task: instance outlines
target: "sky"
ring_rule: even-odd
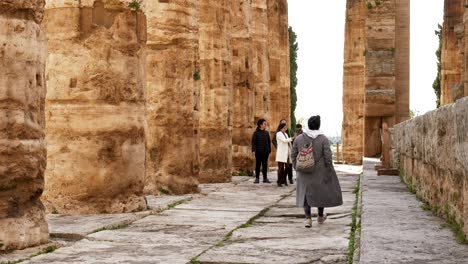
[[[299,47],[298,56],[298,83],[296,90],[298,97],[296,112],[297,120],[319,114],[322,118],[322,129],[328,136],[337,136],[341,135],[342,111],[342,93],[344,38],[346,0],[309,1],[299,0],[288,0],[288,13],[289,24],[297,34]],[[443,0],[430,0],[431,4],[427,5],[427,0],[411,0],[410,45],[410,109],[421,114],[436,108],[436,98],[432,88],[432,84],[436,76],[436,60],[435,52],[438,47],[438,39],[434,32],[438,23],[442,24],[443,18]],[[422,12],[421,6],[425,7]]]

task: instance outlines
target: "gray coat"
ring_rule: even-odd
[[[307,204],[312,207],[331,207],[338,206],[343,204],[341,189],[338,178],[334,169],[332,159],[332,155],[329,142],[326,136],[320,135],[315,139],[313,141],[313,148],[314,158],[316,162],[315,166],[312,172],[306,173],[297,172],[297,186],[296,205],[301,207],[305,205],[304,201],[307,201]],[[304,133],[295,139],[292,149],[292,157],[294,169],[296,166],[296,159],[301,148],[313,139]]]

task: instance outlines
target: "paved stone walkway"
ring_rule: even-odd
[[[365,159],[364,166],[364,173],[362,185],[362,218],[360,263],[428,263],[441,264],[445,263],[456,264],[468,263],[468,245],[457,244],[454,234],[447,228],[443,227],[444,222],[441,218],[434,216],[431,212],[421,209],[422,203],[417,200],[414,194],[407,191],[406,187],[400,180],[399,176],[378,176],[373,168],[377,161],[372,159]]]
[[[233,183],[201,185],[202,193],[190,196],[147,197],[151,210],[135,214],[84,216],[49,215],[50,235],[62,246],[52,253],[36,256],[22,263],[183,263],[346,263],[352,210],[355,197],[353,193],[359,175],[359,167],[337,166],[344,196],[345,205],[328,210],[329,218],[324,225],[318,225],[314,218],[313,228],[305,229],[302,208],[295,208],[295,186],[278,188],[275,184],[253,184],[253,178],[245,177],[233,177]],[[272,181],[276,181],[276,172],[271,172],[269,176]],[[8,259],[0,257],[0,262]]]

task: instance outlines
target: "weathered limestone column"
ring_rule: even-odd
[[[367,7],[366,25],[365,76],[365,80],[364,113],[365,117],[364,130],[364,156],[375,156],[381,154],[382,150],[382,144],[381,139],[382,127],[385,122],[388,127],[393,127],[395,120],[396,108],[395,75],[395,55],[396,51],[395,44],[396,7],[395,0],[388,0],[384,1],[376,1],[368,2]]]
[[[195,114],[198,109],[198,92],[196,87],[199,71],[197,63],[198,53],[198,1],[192,0],[184,0],[182,1],[144,1],[144,10],[147,16],[148,26],[147,57],[146,63],[147,71],[147,120],[148,124],[147,137],[146,177],[145,193],[157,193],[161,187],[170,189],[173,193],[185,193],[197,191],[198,179],[198,157],[195,150],[198,140],[198,135],[196,129],[197,122]]]
[[[233,87],[233,136],[232,140],[233,148],[233,170],[243,172],[252,173],[254,169],[254,159],[251,152],[251,137],[255,127],[254,113],[255,109],[255,101],[254,94],[255,90],[253,66],[253,44],[251,35],[252,11],[250,1],[236,0],[231,2],[233,16],[231,34],[232,63]]]
[[[200,166],[199,179],[201,183],[229,181],[231,177],[232,159],[232,111],[233,92],[232,85],[232,51],[230,45],[231,19],[231,1],[225,0],[208,0],[199,2],[199,48],[200,70],[200,120],[199,124],[200,150]]]
[[[46,137],[48,144],[48,166],[46,172],[46,186],[43,200],[49,210],[70,214],[117,213],[135,211],[147,208],[142,194],[145,177],[145,104],[146,96],[145,61],[146,19],[143,13],[129,10],[125,1],[106,0],[102,1],[75,1],[49,0],[46,6],[45,27],[48,39],[49,51],[47,66]]]
[[[270,111],[271,115],[270,126],[270,133],[272,137],[275,136],[275,132],[281,119],[286,119],[290,126],[290,83],[289,48],[288,14],[287,0],[268,0],[268,27],[269,33],[268,42],[270,81],[270,92],[271,106]],[[272,152],[270,155],[270,160],[274,160],[276,154],[273,146]]]
[[[254,122],[255,128],[257,120],[264,118],[270,123],[270,131],[272,127],[270,116],[270,95],[269,82],[270,78],[269,74],[268,31],[268,19],[267,0],[252,0],[251,4],[252,8],[251,33],[253,45],[253,66],[254,78],[255,100],[255,105]]]
[[[343,96],[343,115],[342,132],[343,158],[346,163],[355,164],[361,164],[362,162],[364,143],[364,100],[365,78],[365,60],[366,56],[365,39],[365,21],[366,9],[365,0],[348,0],[346,8],[345,43],[344,57]]]
[[[395,80],[396,118],[396,123],[400,123],[409,119],[410,89],[410,34],[410,0],[396,0],[396,13],[395,44]]]
[[[45,243],[48,239],[48,228],[45,218],[44,207],[39,199],[44,187],[44,171],[46,167],[46,149],[44,141],[44,102],[46,91],[45,75],[46,41],[40,26],[43,17],[44,7],[44,1],[39,0],[19,1],[0,0],[0,62],[1,66],[0,75],[0,243],[0,251],[7,250],[20,249]]]
[[[452,93],[452,87],[460,85],[461,79],[462,62],[459,51],[458,40],[456,34],[456,27],[463,22],[464,6],[464,0],[445,0],[444,9],[444,20],[442,34],[442,44],[441,67],[441,105],[445,105],[453,102]]]

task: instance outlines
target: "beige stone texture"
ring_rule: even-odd
[[[366,24],[365,78],[366,78],[364,103],[365,107],[364,140],[364,156],[371,157],[379,156],[382,152],[382,147],[383,117],[391,117],[396,114],[395,99],[395,70],[396,8],[395,0],[390,0],[386,1],[373,1],[368,3],[373,7],[367,7]]]
[[[226,182],[230,180],[232,164],[232,149],[233,107],[232,54],[230,35],[232,23],[231,1],[225,0],[208,0],[199,2],[199,50],[200,88],[199,149],[200,169],[198,178],[200,183],[219,182]]]
[[[270,94],[269,83],[270,79],[269,70],[268,34],[268,19],[267,0],[252,0],[251,3],[251,38],[253,43],[252,68],[253,68],[255,96],[255,109],[254,107],[255,124],[261,118],[266,119],[269,124],[270,122]],[[270,123],[270,130],[272,127]]]
[[[232,70],[233,82],[233,121],[232,148],[233,170],[239,172],[251,174],[254,169],[254,158],[251,152],[251,137],[255,127],[255,85],[254,81],[253,56],[254,43],[252,41],[251,31],[252,19],[252,9],[250,1],[239,0],[235,0],[230,2],[233,17],[231,27]]]
[[[199,70],[197,62],[198,54],[198,1],[192,0],[184,0],[180,1],[145,1],[143,7],[148,23],[147,58],[146,62],[147,72],[147,121],[148,125],[147,136],[146,175],[145,193],[157,194],[160,188],[168,189],[174,193],[183,193],[196,192],[198,183],[198,156],[196,151],[198,136],[196,129],[197,124],[196,113],[198,109],[198,98],[197,81],[194,77]]]
[[[406,0],[396,0],[396,20],[395,37],[396,35],[395,44],[395,82],[396,118],[396,123],[400,123],[409,119],[410,88],[410,13],[410,1]]]
[[[365,16],[366,8],[364,0],[347,0],[346,10],[345,41],[343,79],[343,113],[342,132],[343,158],[344,162],[352,164],[361,164],[362,162],[364,143],[364,108],[365,70]]]
[[[131,11],[127,8],[106,8],[106,4],[112,4],[117,1],[94,1],[92,7],[68,7],[60,1],[51,1],[47,3],[54,8],[46,9],[44,24],[48,39],[49,51],[46,73],[48,89],[46,101],[46,137],[48,145],[47,159],[48,165],[45,176],[46,182],[43,200],[48,210],[69,214],[115,213],[135,211],[147,208],[142,194],[145,177],[145,132],[146,126],[145,103],[146,99],[145,64],[146,18],[142,13]]]
[[[268,28],[269,32],[268,41],[269,63],[270,81],[269,80],[270,90],[270,112],[271,116],[270,123],[270,135],[273,140],[277,127],[281,119],[286,119],[289,127],[290,123],[290,76],[289,53],[288,11],[287,0],[267,0],[268,20]],[[270,155],[270,161],[275,161],[275,147],[272,147],[272,152]]]
[[[0,163],[0,253],[5,250],[20,249],[46,243],[48,239],[48,228],[45,219],[44,207],[39,199],[44,188],[44,171],[46,167],[46,149],[44,139],[44,103],[46,91],[45,75],[46,45],[45,36],[40,26],[44,9],[44,1],[19,1],[1,0],[0,6]]]
[[[407,184],[412,185],[418,194],[434,208],[444,215],[447,212],[455,217],[457,221],[465,226],[465,232],[468,236],[467,224],[468,220],[468,208],[467,203],[468,192],[467,187],[468,179],[468,127],[468,98],[464,98],[454,103],[394,126],[393,147],[397,156],[395,165],[399,167]]]
[[[464,0],[445,0],[444,9],[444,18],[442,34],[442,43],[441,66],[441,96],[440,101],[442,106],[453,102],[452,92],[452,88],[457,86],[461,83],[462,60],[459,51],[460,49],[456,33],[456,27],[462,23],[464,11]]]

